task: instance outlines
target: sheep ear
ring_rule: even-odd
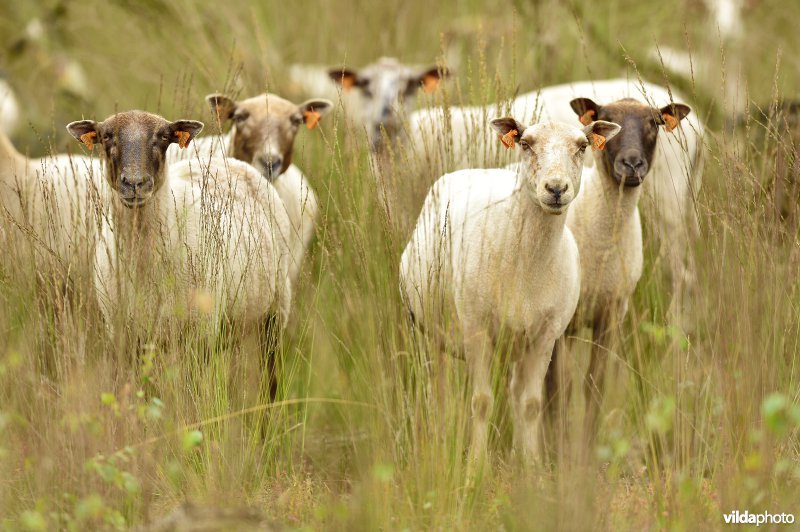
[[[99,134],[99,125],[97,122],[90,120],[74,121],[67,125],[67,129],[72,136],[84,144],[89,150],[93,149],[94,142]]]
[[[450,76],[449,70],[444,67],[432,66],[416,76],[412,77],[409,81],[406,92],[408,96],[420,88],[426,93],[429,94],[435,91],[439,86],[442,80]]]
[[[600,111],[600,106],[592,100],[588,98],[577,98],[570,101],[570,106],[579,117],[580,122],[585,126],[590,124],[598,118]]]
[[[617,135],[621,130],[621,126],[612,122],[602,121],[595,121],[583,128],[583,131],[594,150],[604,150],[607,142]]]
[[[666,131],[671,132],[678,126],[679,122],[691,112],[690,108],[683,104],[675,103],[662,107],[659,111],[661,116],[661,120],[659,123],[666,126]]]
[[[343,67],[341,68],[333,68],[328,71],[328,74],[330,78],[344,89],[349,90],[361,83],[356,72]]]
[[[227,96],[222,94],[212,94],[205,97],[212,113],[221,124],[223,124],[232,117],[237,107],[236,102]]]
[[[179,120],[171,123],[167,126],[171,132],[171,142],[178,142],[181,149],[182,148],[187,148],[192,139],[198,135],[202,130],[204,126],[202,122],[191,120]]]
[[[522,133],[526,128],[512,117],[505,117],[501,118],[494,118],[490,123],[494,130],[498,133],[501,143],[508,149],[513,148],[517,142],[517,138],[521,137]]]
[[[298,111],[302,116],[305,123],[308,129],[314,129],[318,124],[322,117],[326,114],[333,108],[333,104],[330,100],[324,99],[312,99],[302,103],[298,107]]]

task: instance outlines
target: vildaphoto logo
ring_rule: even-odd
[[[779,513],[773,514],[768,512],[756,513],[751,513],[746,510],[742,512],[735,510],[731,512],[723,515],[725,524],[754,524],[757,526],[764,524],[793,524],[795,521],[795,516],[790,513]]]

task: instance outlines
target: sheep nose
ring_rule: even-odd
[[[271,156],[261,156],[258,158],[258,162],[262,169],[262,171],[268,178],[276,178],[281,172],[283,164],[282,158],[278,156],[273,155]]]
[[[569,184],[551,184],[547,183],[549,184],[545,184],[545,189],[554,196],[556,200],[559,200],[562,194],[568,190]]]
[[[646,164],[645,160],[638,156],[630,156],[623,158],[622,163],[636,173],[639,174],[644,172],[642,171],[646,168]]]

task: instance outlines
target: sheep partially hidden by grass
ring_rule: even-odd
[[[704,125],[696,113],[682,120],[674,134],[658,136],[650,172],[652,177],[645,183],[643,205],[650,232],[657,235],[672,279],[672,297],[669,316],[688,331],[692,329],[694,321],[692,302],[696,283],[696,270],[691,249],[699,234],[699,225],[694,200],[701,187]],[[463,168],[477,163],[495,162],[497,158],[484,143],[486,136],[485,116],[492,110],[488,107],[451,107],[425,109],[412,114],[409,125],[411,148],[418,155],[425,167]],[[590,97],[599,102],[611,102],[624,98],[632,98],[657,108],[685,99],[670,89],[634,79],[614,79],[610,80],[579,82],[549,87],[518,96],[510,102],[511,114],[523,121],[539,118],[573,124],[579,123],[570,106],[570,101],[578,97]]]
[[[102,309],[109,323],[121,327],[138,326],[145,319],[145,326],[158,327],[172,319],[183,320],[187,314],[210,324],[213,332],[223,325],[234,326],[246,333],[274,333],[284,327],[290,311],[291,287],[288,275],[289,250],[286,241],[290,224],[283,204],[272,185],[251,166],[241,161],[213,158],[203,165],[193,160],[167,165],[166,150],[174,142],[185,148],[204,126],[193,120],[168,121],[157,115],[141,111],[120,112],[101,122],[85,120],[68,124],[68,132],[91,148],[97,142],[104,160],[107,185],[104,196],[110,208],[105,216],[95,257],[95,284]],[[276,382],[271,378],[270,391],[274,395]]]
[[[607,357],[616,345],[614,341],[642,272],[643,264],[642,231],[638,207],[642,186],[652,167],[658,136],[669,135],[691,111],[686,105],[676,103],[658,109],[629,98],[601,106],[588,98],[577,98],[571,102],[572,109],[587,125],[594,119],[609,121],[622,125],[622,132],[607,143],[605,150],[593,152],[594,165],[584,170],[582,189],[567,215],[567,225],[574,236],[580,252],[581,272],[581,296],[577,311],[569,329],[575,330],[587,325],[593,330],[591,357],[584,385],[586,405],[585,432],[590,443],[594,440],[599,409],[603,397],[604,377]],[[548,376],[548,395],[554,396],[558,388],[557,368],[560,356],[555,349]],[[668,133],[658,132],[662,125]]]
[[[238,101],[221,94],[213,94],[206,97],[212,113],[220,126],[229,121],[233,121],[233,127],[227,134],[201,137],[195,141],[193,150],[180,150],[177,146],[168,150],[168,163],[194,157],[204,162],[214,157],[229,156],[250,164],[260,171],[274,187],[284,204],[292,226],[289,242],[292,253],[292,260],[290,264],[290,277],[293,283],[297,282],[303,260],[315,232],[319,210],[317,197],[301,170],[292,163],[294,140],[302,124],[309,129],[315,128],[322,117],[332,109],[333,103],[324,99],[311,99],[298,105],[272,94],[264,94]],[[196,172],[195,177],[200,178],[200,174]]]
[[[30,255],[19,263],[35,265],[34,270],[47,286],[59,294],[70,284],[88,284],[88,272],[85,267],[92,253],[96,232],[96,222],[92,202],[102,171],[100,164],[88,157],[63,154],[34,159],[30,159],[18,152],[5,134],[0,129],[0,232],[7,237],[21,237],[18,252]]]
[[[488,424],[493,405],[490,371],[500,330],[513,332],[519,339],[511,356],[510,397],[514,421],[515,445],[528,459],[539,456],[543,383],[556,338],[561,336],[573,316],[580,292],[580,269],[577,244],[565,224],[567,208],[579,192],[584,152],[591,143],[600,148],[620,130],[618,125],[598,120],[582,129],[554,122],[527,126],[509,117],[491,121],[506,147],[521,146],[524,160],[514,171],[503,169],[458,171],[441,177],[431,188],[410,241],[402,256],[400,270],[402,296],[415,320],[428,332],[435,334],[442,319],[441,310],[453,308],[461,334],[472,387],[473,432],[470,451],[472,463],[485,455]]]

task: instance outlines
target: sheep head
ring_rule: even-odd
[[[600,159],[600,167],[618,183],[622,183],[628,187],[635,187],[641,184],[651,167],[660,126],[664,126],[667,132],[673,131],[682,119],[690,113],[690,107],[677,103],[657,109],[633,99],[627,98],[602,106],[587,98],[576,98],[569,103],[583,124],[588,124],[595,120],[610,121],[621,125],[623,130],[613,141],[609,142],[604,153],[595,155]]]
[[[621,130],[619,125],[603,121],[596,121],[581,129],[557,122],[536,124],[527,126],[510,117],[492,119],[491,125],[498,134],[502,143],[508,148],[512,149],[519,145],[523,152],[523,160],[521,173],[528,182],[530,191],[535,199],[546,212],[553,214],[562,214],[570,203],[576,196],[580,188],[583,161],[586,148],[591,145],[596,149],[600,149]]]
[[[438,88],[442,80],[449,76],[448,70],[436,65],[420,69],[406,65],[393,58],[385,57],[357,71],[342,67],[330,69],[328,73],[330,78],[346,91],[357,89],[361,99],[361,113],[372,148],[377,150],[383,147],[384,133],[391,140],[400,132],[403,114],[408,112],[410,103],[418,93],[420,89],[426,93],[432,93]]]
[[[170,144],[177,143],[184,149],[203,128],[203,123],[191,120],[180,120],[171,122],[158,115],[142,111],[129,111],[115,114],[101,122],[85,120],[70,123],[67,128],[71,135],[91,149],[98,144],[105,163],[107,180],[124,206],[131,208],[142,206],[162,187],[166,179],[165,154]]]
[[[265,94],[239,101],[221,94],[213,94],[205,97],[213,115],[221,126],[230,120],[233,124],[231,139],[233,157],[248,163],[259,169],[266,178],[273,180],[287,170],[291,164],[294,140],[302,124],[309,129],[315,128],[323,116],[333,108],[332,102],[325,99],[312,99],[298,105],[271,94]]]

